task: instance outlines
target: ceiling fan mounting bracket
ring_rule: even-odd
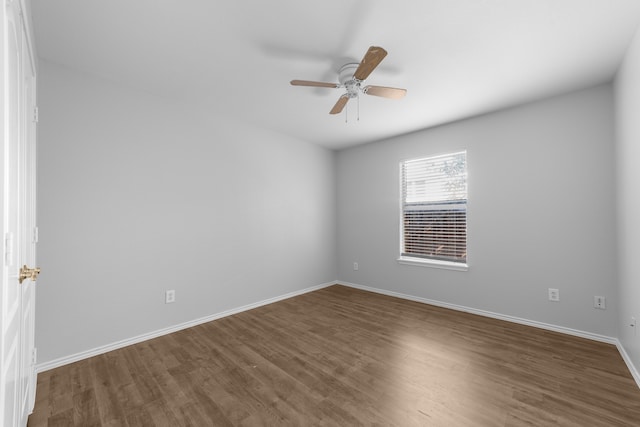
[[[348,82],[358,80],[354,78],[355,71],[356,71],[359,65],[358,63],[348,63],[343,65],[338,72],[338,80],[340,84],[346,86]]]

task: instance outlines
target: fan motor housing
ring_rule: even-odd
[[[359,81],[353,77],[359,65],[358,63],[348,63],[341,67],[338,73],[338,80],[341,85],[345,87],[350,98],[357,97],[360,90],[360,81]]]

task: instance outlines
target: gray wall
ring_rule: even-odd
[[[620,341],[636,368],[640,368],[640,332],[629,326],[631,317],[635,317],[640,325],[640,223],[640,200],[639,196],[640,180],[640,33],[638,33],[629,49],[625,60],[617,76],[615,84],[616,94],[617,140],[616,150],[617,164],[618,204],[618,258],[620,307],[618,336]]]
[[[611,337],[617,335],[617,302],[615,250],[615,213],[613,92],[609,84],[586,90],[339,152],[337,158],[338,188],[338,278],[342,281],[473,308]],[[401,160],[457,151],[467,149],[469,183],[468,204],[468,272],[463,272],[397,264],[399,245],[399,164]],[[593,309],[594,294],[607,297],[607,310]],[[559,288],[561,300],[553,303],[547,300],[548,287]],[[359,262],[359,271],[353,271],[353,261]]]
[[[334,280],[336,276],[335,259],[335,207],[334,153],[314,145],[255,128],[207,111],[184,107],[43,61],[40,68],[39,185],[40,266],[43,272],[38,282],[36,339],[41,363],[245,305]],[[177,303],[164,305],[164,290],[176,289]]]
[[[616,282],[615,196],[613,91],[610,84],[335,153],[213,113],[179,105],[42,61],[40,73],[39,182],[40,265],[44,269],[38,285],[36,338],[42,363],[245,305],[335,280],[339,280],[607,336],[617,336],[619,306]],[[399,240],[399,162],[404,159],[462,150],[469,152],[469,271],[461,272],[397,264]],[[607,296],[608,310],[592,308],[594,294]],[[547,287],[560,288],[561,302],[547,302]],[[177,303],[164,305],[164,290],[176,289]],[[353,261],[359,262],[360,271],[352,271]]]

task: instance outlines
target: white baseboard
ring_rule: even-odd
[[[165,328],[133,337],[102,346],[39,364],[36,365],[36,372],[42,372],[72,363],[111,351],[148,340],[161,336],[169,334],[201,324],[205,323],[262,306],[311,292],[330,286],[334,285],[338,282],[329,282],[307,288],[246,305],[207,316]]]
[[[413,301],[464,312],[506,321],[525,325],[584,338],[615,345],[639,388],[640,388],[640,376],[631,359],[617,338],[592,333],[531,320],[473,308],[439,301],[381,289],[337,280],[336,284],[385,295]]]
[[[430,299],[400,293],[347,282],[338,282],[343,285],[354,288],[404,299],[459,311],[511,322],[530,326],[580,337],[611,344],[616,344],[616,338],[601,335],[559,326],[512,316],[492,312]]]
[[[632,375],[635,381],[640,389],[640,374],[636,368],[628,354],[623,346],[617,338],[616,341],[616,346]]]

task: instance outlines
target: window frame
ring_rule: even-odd
[[[396,261],[400,264],[460,271],[467,271],[469,267],[468,240],[469,233],[468,230],[468,162],[467,149],[453,151],[448,153],[418,157],[401,160],[399,163],[399,181],[400,185],[399,210],[399,256]],[[405,198],[405,186],[403,170],[407,162],[455,155],[460,153],[465,153],[465,172],[467,176],[466,183],[465,214],[466,227],[465,234],[465,244],[467,248],[467,253],[464,262],[453,261],[441,259],[416,256],[412,256],[405,254],[405,232],[404,228]]]

